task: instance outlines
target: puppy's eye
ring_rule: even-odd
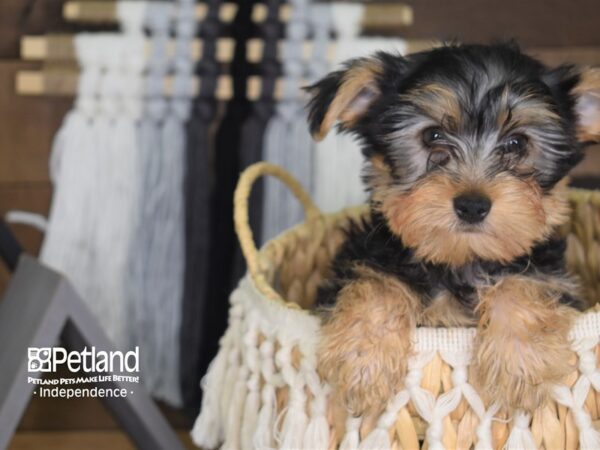
[[[512,135],[506,140],[502,146],[502,148],[505,153],[509,153],[519,155],[523,154],[526,150],[528,141],[526,137],[522,135]]]
[[[426,146],[431,147],[435,145],[440,141],[444,139],[444,135],[441,129],[437,127],[431,127],[423,130],[422,138],[423,142]]]

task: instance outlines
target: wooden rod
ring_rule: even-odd
[[[27,96],[75,97],[78,90],[79,74],[78,70],[60,70],[27,71],[18,71],[16,75],[15,86],[17,94]],[[220,101],[226,101],[231,99],[233,95],[233,85],[231,76],[222,75],[218,78],[215,98]],[[247,82],[247,98],[252,101],[258,100],[262,93],[262,78],[258,76],[250,76]],[[167,76],[164,80],[164,94],[171,97],[173,90],[173,77]],[[283,90],[283,79],[278,79],[275,84],[274,99],[281,99]],[[193,77],[193,96],[197,96],[200,92],[201,82],[201,77]]]
[[[73,35],[66,35],[54,34],[56,35],[34,36],[25,36],[21,38],[20,46],[22,59],[27,60],[58,61],[75,61],[76,58]],[[223,63],[227,63],[232,61],[234,55],[235,43],[234,38],[221,38],[217,40],[216,57],[216,61]],[[194,61],[200,60],[203,55],[203,40],[199,39],[193,39],[190,45],[189,54],[190,58]],[[167,49],[167,58],[175,56],[176,42],[171,40]],[[145,50],[147,57],[151,56],[152,48],[152,41],[148,38]]]
[[[361,22],[361,29],[366,32],[379,30],[389,32],[399,27],[404,27],[412,25],[414,21],[413,7],[402,3],[394,3],[382,1],[370,1],[364,4],[364,12]],[[69,0],[64,3],[63,10],[63,16],[67,21],[74,22],[99,23],[114,23],[118,20],[115,0]],[[222,23],[231,23],[237,13],[237,4],[228,2],[222,5],[218,15]],[[263,23],[268,15],[268,7],[262,3],[258,3],[253,6],[251,18],[254,23]],[[280,5],[279,14],[279,21],[285,23],[289,21],[292,9],[289,4]],[[197,4],[195,12],[196,21],[203,21],[208,11],[206,4]]]
[[[75,70],[45,70],[41,71],[17,71],[15,82],[15,87],[17,94],[27,96],[55,96],[72,97],[76,95],[78,90],[79,72]],[[231,98],[233,93],[233,87],[231,77],[227,76],[220,76],[217,82],[216,97],[219,100],[227,100]],[[164,78],[164,95],[168,96],[172,96],[174,79],[171,75]],[[193,96],[199,95],[201,84],[201,78],[197,77],[193,77],[192,82],[192,90]]]
[[[63,6],[63,16],[65,20],[71,22],[94,23],[114,23],[118,21],[116,2],[113,0],[105,0],[101,1],[93,0],[89,1],[77,0],[67,0]],[[222,23],[231,23],[234,19],[237,13],[238,7],[235,3],[228,2],[222,4],[219,11],[219,18]],[[264,21],[267,15],[266,6],[262,4],[258,4],[253,7],[252,15],[253,19],[257,23]],[[208,11],[208,6],[201,3],[195,6],[195,18],[198,22],[204,20]],[[282,20],[289,18],[289,5],[283,5],[280,9],[280,16]]]
[[[25,36],[21,38],[21,57],[26,60],[59,61],[75,61],[76,57],[72,35],[62,35],[34,36]],[[235,41],[231,38],[219,38],[217,42],[216,59],[218,63],[229,63],[234,59]],[[264,41],[259,38],[254,38],[247,41],[247,61],[251,63],[258,63],[263,59]],[[408,40],[407,45],[407,53],[411,53],[429,48],[439,44],[432,40]],[[189,56],[194,61],[200,60],[203,55],[203,41],[195,38],[190,45]],[[312,55],[313,45],[311,41],[306,41],[303,46],[303,59],[308,62]],[[327,56],[327,61],[333,61],[335,57],[336,44],[333,40],[329,45]],[[167,51],[167,58],[175,55],[175,42],[171,41]],[[147,56],[151,56],[152,48],[152,41],[148,39],[145,51]],[[277,57],[281,59],[284,42],[280,40]]]

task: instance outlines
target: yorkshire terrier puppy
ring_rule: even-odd
[[[320,368],[344,406],[355,415],[382,408],[402,387],[411,350],[411,335],[416,326],[478,326],[472,366],[478,383],[488,402],[497,402],[504,407],[532,410],[543,404],[553,383],[558,383],[572,369],[568,333],[577,310],[583,308],[575,282],[565,270],[565,242],[556,231],[569,217],[565,175],[581,158],[584,145],[600,139],[600,70],[562,66],[551,70],[510,44],[486,45],[451,45],[403,57],[387,53],[354,60],[310,87],[309,124],[315,139],[322,139],[337,122],[341,132],[353,133],[361,141],[365,160],[364,178],[370,197],[370,214],[362,222],[350,224],[345,241],[331,264],[332,277],[319,288],[317,303],[324,317]]]

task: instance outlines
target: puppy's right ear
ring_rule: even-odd
[[[314,139],[319,141],[324,138],[336,122],[340,123],[342,129],[350,129],[369,107],[381,94],[379,79],[384,73],[383,62],[381,57],[354,59],[346,64],[344,69],[331,73],[307,89],[312,97],[308,105],[309,112],[308,117],[310,131]]]

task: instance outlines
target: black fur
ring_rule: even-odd
[[[386,53],[378,53],[373,57],[382,69],[375,82],[381,94],[363,115],[349,125],[339,124],[339,132],[352,132],[360,139],[365,157],[382,156],[396,185],[406,192],[433,169],[424,166],[421,146],[415,143],[413,128],[426,121],[427,112],[411,99],[410,93],[420,86],[439,83],[458,95],[462,115],[460,124],[445,117],[441,127],[457,137],[455,146],[463,152],[461,162],[485,142],[487,137],[497,126],[497,108],[508,88],[513,103],[534,101],[554,114],[557,119],[543,117],[531,129],[541,152],[528,154],[530,169],[527,173],[513,171],[494,147],[482,158],[486,175],[492,177],[505,170],[515,176],[535,179],[544,192],[549,192],[582,157],[582,145],[576,140],[574,101],[571,91],[580,78],[573,67],[567,66],[551,69],[523,53],[513,44],[491,45],[451,45],[403,57]],[[449,291],[466,310],[473,311],[476,305],[476,286],[494,282],[507,275],[520,274],[537,277],[566,277],[564,256],[565,241],[556,237],[537,243],[531,251],[507,264],[492,261],[476,260],[462,267],[451,267],[418,260],[411,249],[404,246],[372,203],[372,212],[366,220],[349,225],[346,241],[331,264],[333,277],[321,286],[318,292],[317,306],[323,308],[333,307],[340,290],[357,277],[356,266],[363,266],[391,275],[406,283],[418,293],[426,304],[442,291]],[[332,73],[308,89],[313,96],[309,106],[309,126],[313,133],[318,131],[329,107],[343,83],[346,72],[366,60],[349,61],[344,69]],[[581,310],[585,304],[568,294],[564,294],[561,301]],[[366,186],[373,184],[370,178],[377,175],[365,173]]]
[[[331,264],[333,273],[331,278],[319,288],[317,296],[317,308],[329,308],[334,305],[339,292],[344,286],[358,277],[356,270],[357,266],[365,267],[388,274],[408,284],[418,294],[426,305],[441,291],[449,291],[467,311],[472,311],[476,305],[475,285],[483,280],[493,282],[507,275],[517,274],[534,276],[557,277],[565,276],[565,265],[564,254],[566,247],[566,240],[556,237],[535,246],[529,255],[525,255],[506,265],[491,261],[478,261],[459,268],[451,268],[445,265],[433,264],[421,261],[415,258],[412,250],[404,246],[398,237],[393,234],[383,217],[377,213],[373,213],[359,222],[352,221],[346,231],[346,239]],[[585,305],[580,299],[564,294],[560,301],[583,311]]]

